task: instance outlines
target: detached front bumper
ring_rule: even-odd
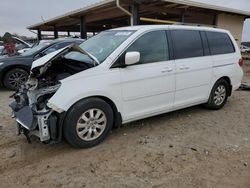
[[[23,108],[19,108],[17,103],[16,102],[12,102],[10,105],[11,109],[13,110],[14,116],[16,119],[17,123],[18,123],[26,129],[30,131],[31,129],[32,131],[34,118],[33,116],[32,109],[28,106],[24,106]]]
[[[39,137],[40,141],[45,142],[46,140],[46,142],[54,140],[58,140],[58,135],[59,137],[58,130],[58,118],[52,110],[43,113],[35,114],[31,107],[27,106],[20,107],[17,102],[13,102],[10,104],[11,110],[12,108],[14,115],[15,120],[16,118],[17,126],[18,130],[17,131],[18,134],[24,134],[27,138],[28,142],[30,142],[30,136],[33,135]]]

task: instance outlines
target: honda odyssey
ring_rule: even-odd
[[[92,147],[100,143],[105,139],[112,127],[137,120],[203,103],[207,108],[217,110],[224,106],[232,92],[239,88],[243,74],[241,67],[243,63],[240,51],[232,35],[226,30],[204,27],[168,25],[152,25],[150,26],[142,26],[126,27],[104,31],[86,41],[79,46],[72,45],[51,53],[33,62],[30,75],[26,84],[14,95],[15,101],[10,105],[13,110],[17,123],[19,133],[24,133],[29,140],[30,135],[37,135],[42,142],[58,142],[64,137],[72,146],[82,148]]]

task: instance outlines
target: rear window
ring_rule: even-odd
[[[206,33],[208,40],[209,45],[210,47],[211,55],[217,55],[221,54],[234,53],[235,51],[235,49],[231,40],[227,33],[216,32],[208,31]]]
[[[204,55],[203,47],[200,33],[199,31],[191,30],[172,30],[171,33],[173,41],[174,47],[174,51],[175,59],[191,58],[195,57],[199,57]]]

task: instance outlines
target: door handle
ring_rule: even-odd
[[[167,67],[165,69],[164,67],[161,71],[162,73],[171,72],[173,71],[173,68]]]
[[[181,65],[183,66],[180,66],[180,70],[189,70],[191,68],[185,65]]]

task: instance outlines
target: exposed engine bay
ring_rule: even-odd
[[[78,46],[72,45],[56,53],[51,55],[51,58],[41,58],[37,64],[41,64],[38,66],[32,67],[30,76],[27,82],[15,93],[11,96],[16,100],[9,105],[12,109],[17,122],[18,134],[24,134],[27,138],[28,142],[30,142],[30,135],[34,135],[40,138],[40,141],[44,142],[55,141],[60,141],[61,138],[60,133],[61,126],[60,123],[64,113],[60,113],[52,109],[48,104],[49,99],[54,95],[61,85],[60,81],[66,78],[95,66],[97,62],[93,58],[91,63],[86,63],[78,60],[67,58],[66,55],[73,52],[82,53],[83,56],[86,56],[86,52],[81,51]],[[47,61],[42,64],[41,63],[43,61]]]

